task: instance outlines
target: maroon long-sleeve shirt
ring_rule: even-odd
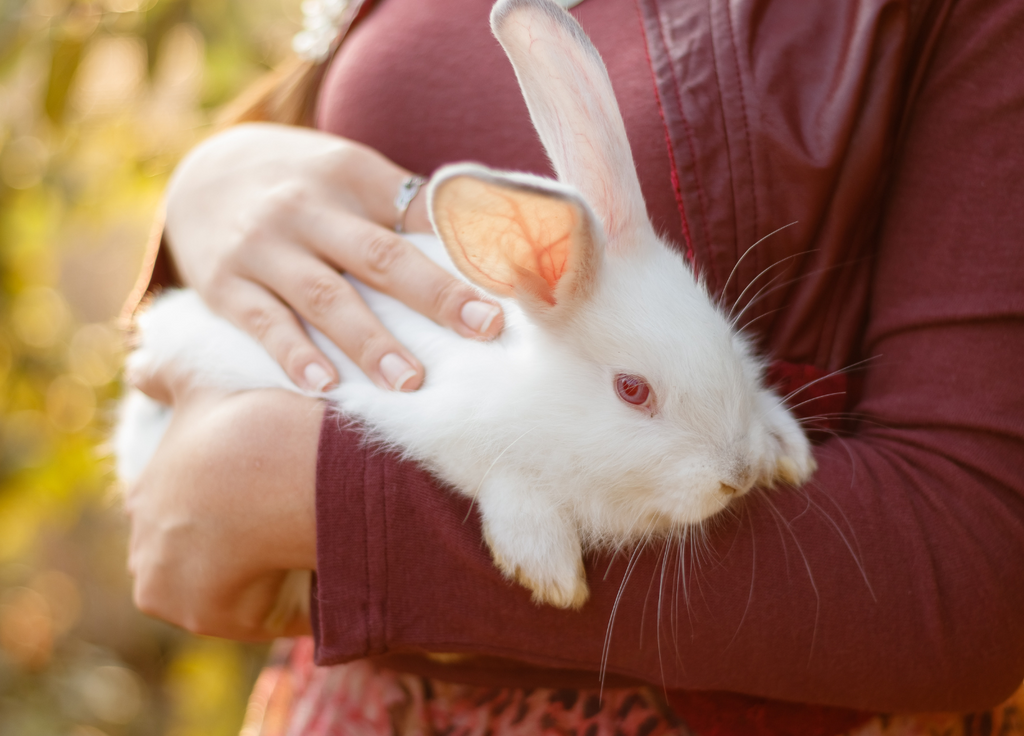
[[[447,678],[522,685],[595,685],[608,630],[610,678],[663,683],[671,690],[709,690],[873,710],[970,710],[993,706],[1024,680],[1024,70],[1024,5],[1012,2],[734,0],[725,4],[687,0],[587,0],[572,10],[603,54],[621,105],[652,221],[693,260],[716,293],[736,267],[723,301],[743,305],[760,294],[743,318],[770,356],[828,371],[854,366],[845,436],[827,436],[814,450],[820,469],[806,488],[758,494],[716,524],[702,545],[682,551],[655,546],[640,554],[612,620],[628,559],[591,555],[586,563],[593,597],[579,613],[538,606],[494,569],[466,502],[412,464],[362,446],[359,433],[326,419],[321,435],[317,482],[318,582],[314,610],[320,664],[371,656]],[[367,143],[405,167],[424,174],[447,162],[470,159],[497,167],[550,173],[508,63],[486,29],[490,0],[383,0],[350,35],[329,70],[320,98],[319,127]],[[422,652],[468,652],[477,657],[446,667],[422,658]],[[754,249],[737,267],[746,248],[778,227],[796,222]]]

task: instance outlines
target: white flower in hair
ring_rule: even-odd
[[[292,48],[301,58],[311,61],[320,61],[326,58],[342,24],[343,17],[349,5],[348,0],[304,0],[301,6],[303,17],[303,29],[293,37]]]

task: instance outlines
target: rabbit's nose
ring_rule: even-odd
[[[720,481],[720,489],[722,493],[728,496],[739,496],[744,494],[752,488],[756,481],[756,474],[750,466],[744,466],[729,474]]]

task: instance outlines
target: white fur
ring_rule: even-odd
[[[548,0],[501,0],[492,13],[492,26],[514,63],[540,135],[556,163],[561,182],[461,165],[438,171],[429,189],[433,218],[446,183],[471,177],[514,199],[522,192],[547,198],[592,228],[574,241],[578,257],[567,273],[583,286],[551,307],[515,294],[502,302],[507,326],[499,339],[488,343],[463,339],[388,297],[350,279],[386,327],[424,363],[427,377],[420,391],[402,393],[379,389],[317,331],[309,332],[339,367],[343,382],[327,396],[339,413],[367,424],[374,436],[419,462],[478,503],[488,543],[501,570],[532,588],[536,600],[563,606],[580,606],[588,595],[580,557],[585,547],[629,545],[647,534],[663,534],[710,517],[754,485],[805,481],[815,467],[805,434],[776,395],[762,386],[762,366],[677,253],[658,239],[646,218],[621,119],[601,60],[571,17]],[[194,292],[180,291],[161,296],[139,320],[141,343],[130,363],[155,364],[178,362],[194,370],[202,382],[230,389],[275,386],[298,390],[256,342],[210,312]],[[127,399],[115,442],[121,476],[130,480],[144,465],[165,428],[167,411],[134,393]],[[617,395],[613,381],[619,373],[643,375],[656,399],[646,410],[625,404]],[[410,236],[410,240],[437,262],[455,271],[442,243],[432,236]]]

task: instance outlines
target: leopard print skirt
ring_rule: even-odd
[[[314,666],[312,639],[278,640],[252,694],[240,736],[465,736],[665,736],[699,736],[669,710],[654,688],[622,688],[583,690],[489,688],[447,683],[383,669],[366,660],[325,668]],[[842,736],[1024,736],[1024,685],[1006,703],[991,711],[969,714],[880,715]]]

